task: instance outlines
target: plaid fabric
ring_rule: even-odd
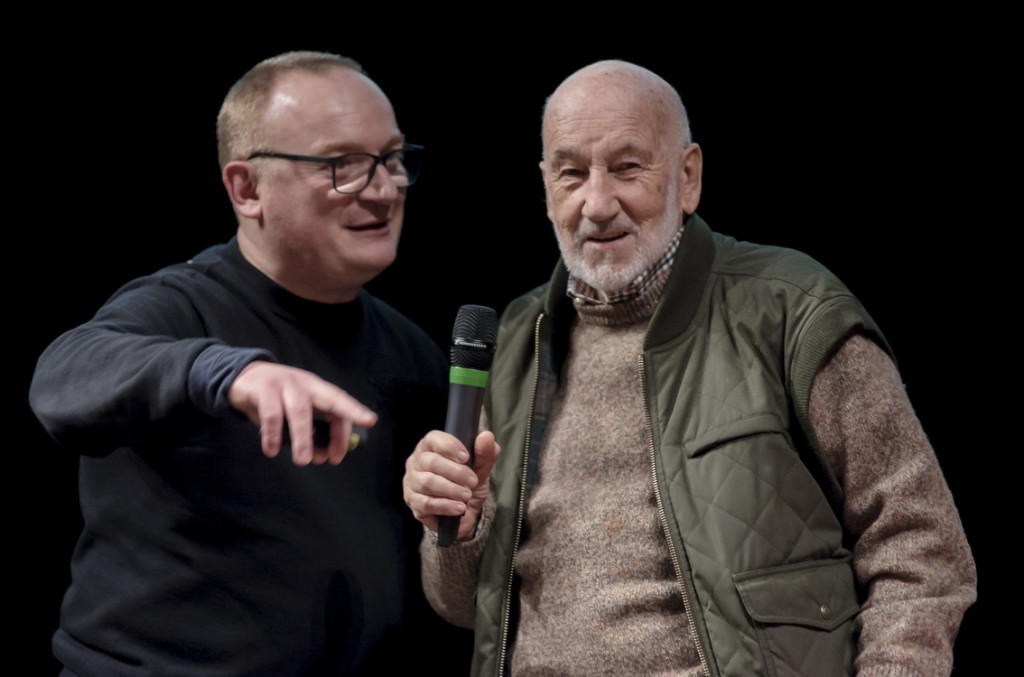
[[[673,266],[674,256],[680,243],[684,228],[681,226],[672,239],[664,255],[650,268],[642,273],[628,285],[618,291],[607,293],[595,289],[570,273],[567,285],[567,295],[578,304],[608,305],[622,303],[639,297],[654,284]]]

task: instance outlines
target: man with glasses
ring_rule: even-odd
[[[235,239],[121,288],[90,322],[63,335],[42,354],[31,389],[32,408],[58,442],[81,453],[80,486],[84,530],[72,562],[73,576],[52,646],[68,675],[188,674],[387,674],[397,663],[410,613],[407,552],[411,536],[398,488],[403,461],[420,435],[443,420],[445,359],[434,343],[408,320],[362,288],[395,260],[407,190],[417,178],[423,148],[405,142],[387,98],[353,61],[329,54],[296,51],[266,60],[247,73],[228,93],[217,121],[222,179],[239,221]]]

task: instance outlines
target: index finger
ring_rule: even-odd
[[[442,431],[434,430],[427,433],[416,446],[414,453],[435,453],[461,464],[468,462],[470,455],[460,440],[453,435]]]
[[[368,428],[372,427],[378,420],[377,414],[340,388],[331,384],[324,382],[324,388],[318,389],[313,393],[312,402],[315,409],[331,418],[344,419],[353,424]],[[347,436],[345,436],[345,443],[347,449]]]

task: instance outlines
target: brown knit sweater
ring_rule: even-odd
[[[527,508],[525,538],[518,552],[516,574],[522,579],[519,623],[514,635],[512,675],[703,675],[657,516],[644,432],[638,362],[644,332],[662,285],[656,285],[641,298],[607,307],[578,303],[570,349],[539,463],[539,474]],[[848,339],[816,376],[810,400],[810,418],[828,463],[845,488],[843,527],[856,538],[854,566],[860,583],[867,586],[856,665],[861,676],[950,674],[953,644],[963,612],[975,597],[976,572],[960,521],[934,454],[905,395],[893,363],[871,340],[856,334]],[[442,616],[459,625],[473,627],[476,568],[489,525],[487,510],[472,541],[438,549],[429,535],[423,542],[423,578],[428,597]]]

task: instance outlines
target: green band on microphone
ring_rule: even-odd
[[[472,386],[484,388],[487,384],[488,378],[488,372],[479,370],[452,366],[450,368],[449,383]]]

